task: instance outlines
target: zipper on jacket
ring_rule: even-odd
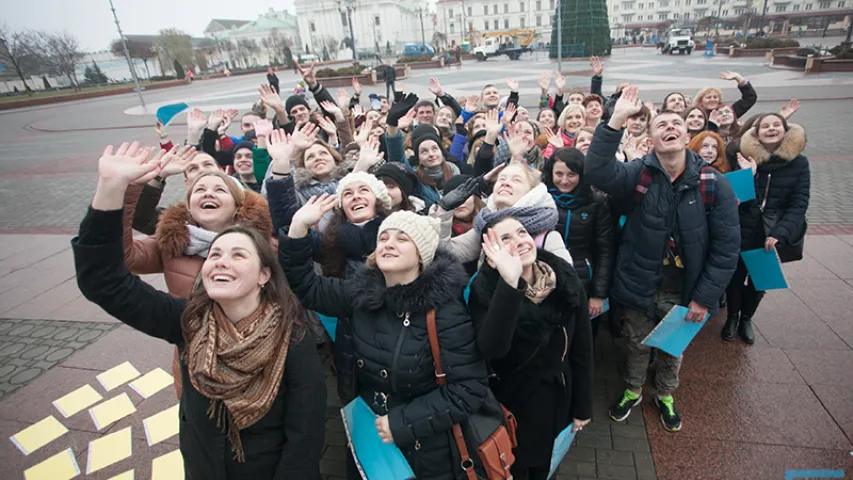
[[[410,325],[410,315],[407,311],[402,322],[402,328],[398,337],[391,368],[391,392],[396,394],[397,365],[401,351],[405,333]]]
[[[590,263],[588,258],[585,258],[585,261],[589,276],[589,279],[592,280],[593,278],[593,271]]]
[[[764,212],[766,206],[767,200],[769,193],[770,183],[772,175],[772,172],[768,172],[768,173],[765,190],[764,193],[764,197],[761,204],[760,209],[761,212]]]

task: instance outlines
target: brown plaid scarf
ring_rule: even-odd
[[[277,395],[281,382],[293,326],[293,322],[283,322],[281,306],[262,303],[254,313],[234,324],[228,319],[218,305],[213,306],[201,317],[188,320],[186,356],[190,380],[194,388],[212,401],[208,410],[209,419],[217,418],[217,427],[227,432],[237,462],[245,462],[245,457],[239,431],[256,423],[269,411]]]
[[[556,286],[556,275],[553,269],[544,262],[538,260],[532,265],[533,273],[533,281],[529,283],[525,292],[525,296],[534,303],[538,304],[545,300],[549,294],[553,291]]]

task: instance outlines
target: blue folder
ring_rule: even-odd
[[[742,169],[724,174],[724,176],[729,182],[737,199],[742,203],[756,199],[753,173],[752,169]]]
[[[553,478],[557,469],[573,443],[576,433],[572,433],[573,421],[557,436],[554,443],[550,465],[549,479]]]
[[[707,321],[709,315],[707,314],[701,322],[694,322],[686,320],[689,310],[686,306],[676,305],[670,311],[648,336],[643,340],[642,344],[652,347],[657,348],[675,357],[680,357],[686,348]]]
[[[168,125],[171,120],[178,114],[188,108],[188,105],[185,103],[177,103],[175,104],[165,105],[157,109],[156,115],[157,119],[164,125]]]
[[[609,311],[610,307],[609,300],[609,298],[605,298],[607,299],[604,299],[602,311],[601,313],[595,316],[591,317],[591,319],[598,318],[596,317],[600,316]]]
[[[336,317],[331,317],[315,312],[326,330],[332,341],[335,342],[336,340],[336,329],[338,321]]]
[[[362,478],[366,480],[405,480],[414,479],[415,475],[404,456],[396,445],[383,443],[374,424],[377,416],[364,401],[361,397],[358,397],[340,410],[343,419],[349,445]]]
[[[779,289],[787,289],[788,285],[785,277],[783,273],[780,260],[775,249],[768,252],[762,248],[754,250],[746,251],[741,253],[745,265],[755,288],[760,291]]]

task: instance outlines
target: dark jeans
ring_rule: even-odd
[[[738,313],[743,317],[753,317],[765,293],[762,291],[757,291],[747,271],[743,260],[739,258],[737,268],[726,290],[727,306],[729,315]]]
[[[393,94],[395,91],[395,81],[386,81],[386,97],[388,100],[389,105],[392,104],[394,99]]]

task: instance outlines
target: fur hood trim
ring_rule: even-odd
[[[386,308],[397,314],[424,312],[460,298],[469,279],[460,263],[449,253],[439,248],[432,263],[412,283],[386,288],[384,276],[378,269],[362,268],[348,281],[352,286],[355,307],[376,310]]]
[[[189,232],[187,228],[187,224],[195,224],[190,214],[189,208],[185,202],[180,202],[164,210],[159,219],[156,231],[156,236],[159,249],[166,258],[176,258],[182,256],[190,241]],[[259,194],[248,190],[244,190],[245,198],[243,204],[236,212],[236,222],[256,229],[265,238],[271,238],[273,230],[269,207],[265,198]]]
[[[800,126],[796,124],[789,124],[789,129],[786,133],[780,145],[775,152],[768,152],[758,139],[754,128],[750,128],[740,139],[740,150],[743,155],[747,157],[752,157],[759,166],[766,163],[772,158],[776,158],[788,162],[798,157],[805,149],[807,142],[805,130]]]
[[[299,190],[303,190],[313,185],[322,183],[315,179],[312,172],[306,168],[302,167],[295,167],[293,171],[293,176],[294,186]],[[351,161],[341,161],[332,172],[331,178],[330,182],[334,182],[338,181],[352,171],[353,167],[355,166],[355,162]]]
[[[521,198],[512,207],[538,207],[556,209],[556,204],[548,191],[547,187],[544,183],[540,183]],[[497,210],[494,200],[494,193],[487,198],[487,207],[493,211]]]

